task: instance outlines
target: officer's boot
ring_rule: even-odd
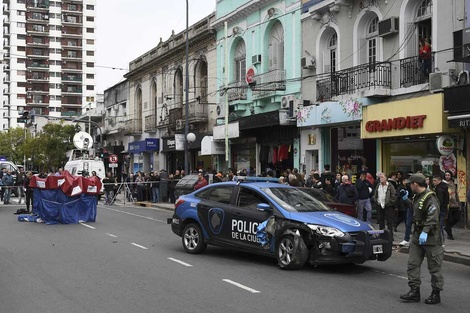
[[[400,296],[400,299],[407,301],[418,302],[420,301],[420,291],[419,287],[411,287],[411,290],[407,293]]]
[[[440,291],[436,290],[433,290],[430,296],[426,299],[425,298],[425,303],[428,304],[437,304],[441,302],[440,295]]]

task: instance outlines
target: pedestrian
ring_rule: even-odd
[[[397,210],[395,218],[394,231],[395,232],[397,232],[397,228],[401,222],[406,222],[407,210],[408,206],[406,201],[409,195],[410,195],[410,191],[408,190],[406,185],[406,181],[404,177],[400,175],[400,177],[398,181],[397,180],[396,197],[396,204]]]
[[[152,202],[155,203],[159,202],[160,200],[160,177],[158,171],[154,171],[152,175],[150,176],[148,181],[150,184],[152,198]]]
[[[168,191],[167,189],[168,197],[168,198],[171,204],[176,202],[175,193],[175,188],[177,181],[176,182],[175,177],[171,172],[168,177],[167,184]],[[179,174],[179,171],[178,172]]]
[[[326,176],[325,179],[324,184],[322,189],[326,192],[330,194],[333,198],[335,196],[336,192],[331,180],[334,177],[330,176]]]
[[[342,181],[341,185],[339,186],[337,191],[336,198],[340,203],[346,204],[355,205],[358,199],[358,194],[357,190],[355,186],[351,184],[350,180],[348,175],[343,175],[341,179]]]
[[[322,189],[323,186],[320,175],[318,173],[314,173],[312,177],[312,181],[311,188],[320,189]]]
[[[461,212],[460,211],[460,207],[458,199],[457,187],[454,182],[453,175],[451,171],[445,171],[445,180],[448,186],[449,196],[449,206],[448,211],[447,220],[445,224],[445,230],[447,234],[447,239],[454,240],[453,232],[452,231],[452,227],[460,221]]]
[[[1,167],[0,174],[0,201],[3,201],[4,197],[4,191],[3,180],[3,176],[4,176],[6,172],[6,168],[4,166],[2,169]]]
[[[111,172],[108,172],[106,176],[103,180],[105,196],[105,205],[112,205],[114,202],[114,188],[117,182],[115,178],[113,177]]]
[[[197,190],[207,185],[208,185],[208,183],[206,179],[204,177],[202,171],[198,173],[198,180],[195,185],[194,188],[194,190]]]
[[[21,168],[16,177],[15,185],[17,189],[18,198],[18,204],[21,204],[22,200],[25,196],[24,189],[23,184],[24,186],[24,181],[26,176],[23,168]]]
[[[411,230],[413,222],[413,211],[411,199],[413,193],[410,187],[409,177],[413,174],[407,174],[402,182],[406,189],[401,189],[398,194],[403,204],[406,208],[405,229],[404,240],[399,244],[402,246],[408,247],[410,242]]]
[[[366,179],[367,175],[367,171],[361,171],[359,178],[356,182],[356,186],[358,194],[357,209],[357,218],[368,223],[368,224],[372,224],[372,208],[370,200],[370,194],[372,190],[372,187],[369,181]],[[364,208],[366,211],[366,218],[364,218]]]
[[[31,171],[27,172],[23,185],[25,190],[25,199],[26,209],[28,213],[32,212],[33,206],[33,194],[34,190],[31,186],[30,188],[30,182],[32,178],[33,175]],[[31,206],[31,211],[30,209]]]
[[[7,170],[5,176],[4,174],[2,178],[4,189],[4,204],[12,204],[8,201],[10,201],[11,191],[14,185],[14,178],[11,174],[11,170]]]
[[[396,191],[393,185],[388,181],[387,177],[384,173],[380,173],[379,179],[379,183],[376,188],[374,192],[373,200],[377,205],[377,218],[380,230],[385,229],[385,223],[392,236],[392,242],[393,240],[393,233],[395,221],[396,201]]]
[[[428,270],[431,276],[432,293],[425,301],[426,304],[437,304],[441,302],[440,291],[443,289],[444,279],[441,271],[444,251],[442,246],[441,233],[439,227],[439,201],[434,192],[426,190],[425,176],[419,172],[410,177],[410,186],[415,195],[412,202],[413,210],[413,233],[411,239],[407,270],[408,278],[409,292],[400,296],[402,300],[420,302],[420,286],[421,282],[420,273],[421,265],[426,255],[428,266]]]
[[[449,188],[446,183],[442,181],[443,177],[442,178],[442,173],[433,175],[432,183],[434,187],[434,191],[439,201],[440,214],[439,217],[441,237],[444,243],[444,228],[446,224],[449,202]]]
[[[144,201],[145,199],[145,182],[142,172],[138,171],[135,177],[135,182],[137,194],[137,201]]]
[[[419,39],[419,55],[418,57],[421,64],[421,81],[428,81],[431,70],[432,61],[431,58],[431,45],[428,39],[423,37]]]

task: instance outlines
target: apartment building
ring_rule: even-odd
[[[29,111],[31,115],[58,117],[68,116],[72,117],[81,115],[84,110],[95,105],[95,40],[96,16],[95,12],[96,0],[64,0],[60,1],[38,0],[3,0],[3,91],[1,125],[3,130],[18,126],[24,126],[16,119],[25,111]]]

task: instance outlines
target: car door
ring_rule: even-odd
[[[233,206],[231,205],[234,192],[236,185],[227,185],[217,184],[210,188],[205,188],[195,195],[202,200],[197,205],[197,211],[198,217],[201,222],[204,229],[209,236],[211,240],[223,242],[229,244],[231,235],[229,216]]]
[[[258,242],[256,234],[258,225],[268,219],[274,213],[274,207],[272,212],[259,211],[257,208],[258,204],[263,203],[270,204],[269,200],[259,191],[254,188],[240,186],[235,201],[236,205],[232,208],[230,217],[231,235],[232,242],[237,245],[247,249],[264,250]]]

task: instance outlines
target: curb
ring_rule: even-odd
[[[444,252],[444,261],[470,266],[470,257],[457,252]],[[409,249],[410,248],[401,246],[398,244],[393,244],[394,250],[395,250],[401,253],[409,254]]]

